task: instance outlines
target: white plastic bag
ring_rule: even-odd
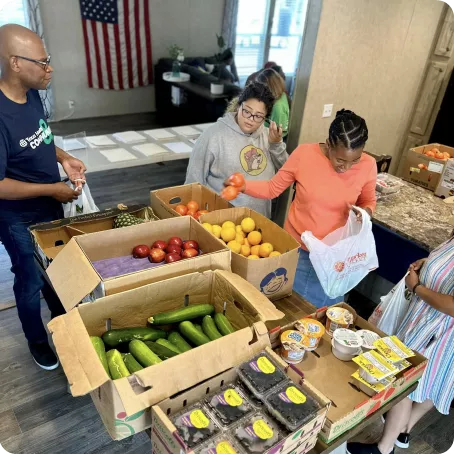
[[[100,211],[96,205],[92,197],[89,189],[88,184],[85,183],[82,187],[81,193],[77,200],[63,205],[64,213],[64,218],[70,217],[97,212]],[[65,183],[74,190],[76,186],[69,181]]]
[[[355,212],[351,210],[346,225],[332,232],[320,241],[309,231],[304,232],[301,237],[310,252],[309,257],[324,291],[331,298],[336,298],[344,295],[353,288],[371,271],[378,267],[378,262],[370,217],[367,212],[358,207],[353,207],[362,214],[362,223],[358,222]]]
[[[384,332],[389,335],[395,335],[397,332],[407,312],[411,298],[411,294],[406,287],[405,280],[407,273],[401,281],[386,295],[380,298],[380,303],[369,318],[369,322]]]

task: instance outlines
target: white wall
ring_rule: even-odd
[[[52,65],[54,69],[53,86],[55,109],[54,120],[60,120],[69,114],[68,100],[75,100],[75,112],[71,118],[80,118],[155,111],[154,94],[154,86],[144,87],[122,91],[92,89],[88,88],[80,9],[78,0],[40,0],[41,12],[48,51],[52,56]],[[217,49],[216,34],[221,32],[224,0],[209,0],[209,8],[207,0],[150,0],[153,65],[162,57],[168,57],[167,47],[174,43],[184,48],[186,56],[208,56],[214,54]]]

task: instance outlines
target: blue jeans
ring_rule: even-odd
[[[333,299],[329,298],[325,293],[322,287],[311,262],[309,258],[309,253],[301,248],[299,251],[299,257],[293,289],[296,292],[310,303],[318,308],[335,304],[344,301],[344,296]]]
[[[66,312],[51,286],[45,281],[34,260],[34,247],[28,227],[36,223],[52,221],[64,217],[60,204],[56,203],[54,209],[48,208],[44,211],[40,211],[38,207],[32,212],[20,212],[0,211],[0,240],[3,244],[12,262],[11,270],[15,276],[13,288],[19,317],[22,325],[23,331],[29,343],[41,343],[49,341],[41,317],[40,292],[41,290],[53,318]]]

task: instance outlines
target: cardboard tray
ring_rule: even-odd
[[[153,191],[150,194],[150,204],[155,213],[162,219],[182,216],[173,209],[178,205],[182,204],[186,205],[189,201],[194,200],[199,204],[200,209],[211,211],[229,208],[233,206],[229,202],[223,199],[212,190],[198,183],[191,184],[166,188]]]
[[[270,242],[278,252],[282,252],[281,256],[257,260],[250,260],[238,254],[232,252],[232,271],[241,276],[272,300],[280,299],[292,293],[298,259],[298,251],[300,244],[287,232],[279,226],[264,216],[248,208],[234,208],[216,211],[202,215],[199,220],[202,223],[206,222],[221,225],[226,221],[232,221],[239,225],[244,218],[250,217],[256,222],[256,228],[261,230],[263,242]]]
[[[127,227],[73,237],[48,267],[47,273],[56,292],[66,310],[70,310],[82,301],[87,302],[163,279],[193,272],[197,270],[221,269],[230,270],[230,250],[192,218],[186,216]],[[93,263],[100,260],[130,255],[134,247],[140,244],[150,244],[159,239],[167,240],[172,236],[179,236],[183,239],[195,239],[198,243],[204,255],[112,278],[103,279],[94,268]]]
[[[150,407],[175,394],[183,391],[240,363],[269,345],[269,338],[264,324],[265,320],[280,319],[283,314],[259,292],[238,276],[226,271],[207,271],[202,273],[195,273],[144,286],[127,292],[100,299],[94,303],[81,305],[68,313],[52,320],[48,326],[73,396],[80,396],[90,393],[108,431],[113,439],[120,439],[143,430],[151,425]],[[154,314],[179,308],[184,305],[185,298],[189,298],[189,304],[212,303],[218,312],[222,311],[226,302],[226,314],[237,332],[142,370],[129,377],[111,381],[106,373],[90,341],[90,335],[101,336],[106,330],[106,324],[109,319],[112,328],[145,326],[147,318]]]

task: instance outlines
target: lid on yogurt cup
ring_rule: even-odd
[[[361,337],[357,335],[357,333],[351,330],[344,328],[339,328],[334,331],[333,336],[334,340],[340,344],[349,347],[355,348],[359,348],[363,345],[363,341]]]
[[[380,339],[380,335],[372,331],[364,329],[360,330],[359,330],[355,333],[358,335],[362,338],[363,342],[363,346],[368,349],[375,349],[374,342]]]
[[[339,307],[332,307],[327,310],[326,314],[329,319],[335,323],[349,325],[353,323],[353,314],[349,311],[346,309]]]
[[[295,321],[295,328],[303,333],[307,336],[313,338],[321,338],[325,332],[325,327],[323,324],[316,320],[308,318],[303,318]]]

